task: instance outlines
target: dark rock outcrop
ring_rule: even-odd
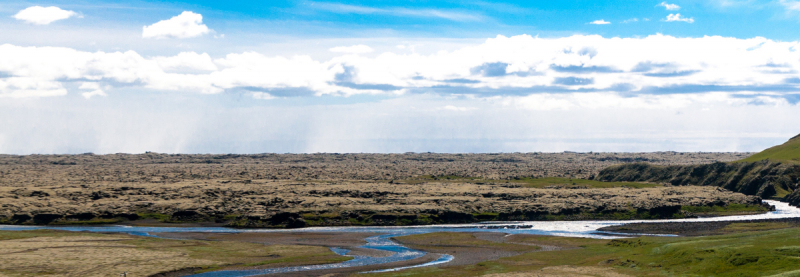
[[[601,171],[595,179],[601,181],[626,182],[642,182],[665,183],[677,186],[695,185],[700,186],[717,186],[728,190],[761,197],[786,200],[796,206],[800,203],[800,194],[797,190],[800,179],[800,164],[774,162],[767,160],[754,162],[717,163],[701,165],[679,166],[663,166],[641,163],[612,166]]]

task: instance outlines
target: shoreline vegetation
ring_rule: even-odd
[[[682,229],[681,237],[642,237],[612,240],[499,233],[425,233],[392,238],[405,246],[429,252],[453,255],[455,260],[445,265],[374,274],[380,276],[615,276],[794,276],[800,269],[796,261],[800,255],[800,219],[782,219],[753,222],[700,222]],[[78,272],[83,276],[106,276],[125,271],[138,276],[179,276],[224,269],[251,269],[340,262],[349,259],[335,254],[326,247],[332,246],[356,249],[369,234],[347,233],[295,233],[291,232],[223,234],[195,233],[176,233],[171,236],[180,240],[139,237],[119,234],[35,230],[31,231],[0,231],[0,246],[4,251],[4,263],[0,265],[0,272],[11,275],[61,275]],[[312,272],[316,275],[352,276],[365,269],[356,267]],[[55,255],[50,263],[43,264],[28,253]],[[397,265],[381,265],[369,269],[389,268]],[[638,228],[637,231],[654,231],[647,228]],[[383,255],[377,252],[359,255]]]
[[[172,215],[151,213],[136,214],[114,217],[116,215],[102,215],[86,220],[75,219],[68,215],[60,218],[56,215],[48,215],[56,220],[39,225],[35,220],[23,222],[0,218],[0,224],[13,225],[79,226],[92,226],[115,225],[166,227],[174,226],[195,227],[268,228],[289,228],[351,226],[404,226],[487,222],[496,221],[569,221],[592,220],[631,220],[654,219],[673,219],[761,214],[775,209],[767,204],[745,204],[731,203],[726,205],[712,206],[679,206],[664,210],[644,210],[630,209],[626,211],[608,212],[579,212],[564,214],[545,214],[519,215],[499,213],[450,214],[448,219],[436,214],[378,214],[368,213],[355,215],[330,213],[318,214],[307,213],[298,215],[294,214],[285,214],[287,219],[278,219],[271,217],[265,220],[227,216],[219,218],[205,217],[195,217],[191,219],[176,218]],[[291,220],[298,221],[302,218],[302,223],[285,223]]]
[[[480,248],[506,252],[517,251],[512,255],[479,262],[448,266],[411,269],[398,273],[375,274],[375,276],[607,276],[623,277],[628,276],[796,276],[800,270],[800,265],[796,262],[800,255],[800,228],[782,224],[737,222],[730,225],[724,234],[717,234],[695,237],[642,237],[610,240],[526,235],[512,235],[487,238],[478,234],[463,234],[433,233],[400,237],[395,239],[415,248],[452,254],[468,258],[480,252]],[[524,246],[551,249],[556,252],[519,249]]]
[[[106,234],[87,232],[76,232],[49,230],[30,230],[26,231],[0,231],[0,247],[4,262],[0,264],[0,273],[4,276],[117,276],[123,271],[133,276],[180,276],[231,268],[264,268],[336,263],[346,261],[353,258],[336,254],[327,247],[316,245],[301,245],[279,244],[267,245],[255,242],[163,239],[122,234]],[[45,262],[41,257],[48,257]]]

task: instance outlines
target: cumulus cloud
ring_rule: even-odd
[[[784,42],[761,38],[744,39],[721,37],[680,38],[658,34],[642,38],[609,38],[580,35],[558,38],[542,38],[525,35],[511,37],[497,36],[479,44],[466,44],[451,51],[442,51],[426,55],[402,51],[398,53],[387,52],[371,57],[347,54],[320,61],[305,55],[289,56],[273,56],[255,52],[232,53],[217,58],[206,53],[184,52],[171,56],[145,57],[134,51],[116,52],[90,52],[61,47],[26,47],[7,44],[0,46],[0,97],[39,97],[63,95],[78,82],[96,83],[103,93],[111,95],[118,88],[134,86],[152,90],[192,92],[212,94],[228,91],[245,91],[260,99],[279,97],[332,95],[433,93],[487,97],[501,95],[526,95],[546,93],[570,93],[617,92],[629,95],[658,95],[688,93],[722,92],[731,93],[746,91],[783,95],[800,89],[800,83],[791,81],[800,67],[799,42]],[[87,93],[97,90],[88,85],[75,93]]]
[[[366,45],[354,45],[352,46],[346,46],[334,47],[329,49],[330,52],[340,53],[361,54],[373,52],[374,50],[370,47]]]
[[[671,10],[672,11],[676,10],[680,10],[681,7],[675,4],[670,4],[666,2],[661,2],[661,3],[656,6],[660,6],[663,7],[667,10]]]
[[[166,20],[162,20],[151,25],[143,27],[142,38],[154,38],[158,39],[169,38],[190,38],[200,36],[209,33],[210,29],[206,25],[202,23],[202,15],[189,11],[185,11],[178,15]]]
[[[677,14],[669,14],[664,21],[669,22],[679,22],[694,23],[694,19],[692,18],[690,18],[682,17],[680,13],[675,13]]]
[[[598,25],[605,25],[610,24],[612,23],[601,19],[600,20],[596,20],[591,22],[589,22],[589,24]]]
[[[210,56],[206,53],[199,54],[194,52],[182,52],[177,55],[168,57],[162,56],[153,58],[164,71],[194,72],[211,71],[216,71],[218,68]]]
[[[33,6],[22,10],[13,16],[13,18],[32,24],[39,25],[46,25],[56,21],[66,19],[72,17],[80,17],[80,15],[73,11],[69,10],[64,10],[54,6],[47,7],[37,6]]]

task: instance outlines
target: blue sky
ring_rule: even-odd
[[[800,133],[800,125],[791,119],[800,117],[800,0],[714,0],[710,1],[382,1],[20,1],[0,3],[0,91],[0,153],[137,153],[146,151],[195,153],[326,152],[425,152],[692,151],[758,151]]]
[[[584,1],[340,1],[136,1],[109,1],[105,2],[59,1],[22,2],[3,4],[3,9],[9,13],[33,5],[47,6],[52,5],[81,12],[86,16],[83,21],[123,26],[128,25],[138,26],[188,10],[203,14],[206,21],[221,32],[252,32],[300,37],[368,36],[378,34],[406,36],[461,37],[490,37],[500,34],[509,36],[523,33],[553,36],[578,33],[628,37],[660,33],[677,36],[692,36],[715,35],[748,38],[759,36],[780,40],[797,40],[799,35],[793,30],[800,26],[799,11],[792,9],[792,1],[746,0],[666,1],[680,9],[667,10],[659,1]],[[677,13],[696,20],[692,25],[684,26],[663,22],[667,15]],[[596,26],[585,23],[603,19],[612,24]]]

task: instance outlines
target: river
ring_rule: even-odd
[[[631,223],[699,222],[726,221],[742,221],[764,219],[795,218],[800,217],[800,209],[782,202],[766,200],[764,201],[776,207],[776,211],[763,214],[752,215],[662,220],[591,221],[534,221],[512,222],[489,222],[473,224],[418,226],[368,227],[314,227],[298,229],[237,229],[221,227],[153,227],[119,226],[34,226],[0,225],[0,230],[13,231],[43,229],[120,233],[154,237],[153,233],[192,232],[238,233],[247,232],[353,232],[382,233],[380,235],[367,238],[367,243],[360,247],[389,251],[394,254],[387,257],[354,256],[350,261],[332,264],[249,270],[224,270],[192,275],[199,277],[236,277],[326,269],[362,266],[412,260],[424,256],[426,252],[407,248],[392,241],[391,237],[415,234],[438,232],[499,232],[513,234],[527,234],[607,239],[623,237],[623,235],[610,233],[598,232],[600,228]],[[450,255],[441,255],[438,259],[431,262],[406,267],[386,269],[381,271],[390,271],[445,263],[453,259]],[[349,249],[331,248],[336,254],[347,255]]]

